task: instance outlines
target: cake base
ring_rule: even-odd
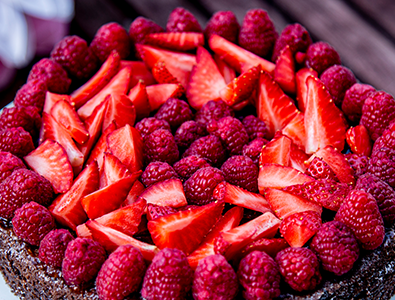
[[[283,293],[279,299],[318,299],[322,300],[333,299],[357,299],[382,300],[391,298],[395,293],[395,232],[394,228],[387,229],[384,242],[379,248],[373,251],[364,251],[352,270],[342,277],[337,277],[326,272],[322,274],[325,280],[314,293],[297,293],[284,286]],[[14,294],[23,299],[36,299],[51,300],[60,299],[75,300],[90,299],[99,300],[94,288],[84,290],[67,286],[62,277],[60,271],[41,263],[38,257],[38,250],[19,240],[14,234],[11,228],[0,227],[0,269],[7,283],[11,288]]]

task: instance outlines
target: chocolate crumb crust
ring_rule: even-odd
[[[387,229],[383,244],[374,251],[362,251],[360,257],[351,271],[341,277],[337,277],[322,270],[324,280],[314,293],[297,293],[284,285],[281,289],[283,293],[278,299],[307,299],[311,300],[344,299],[390,299],[395,293],[395,226]],[[32,247],[21,241],[16,237],[11,228],[1,225],[0,230],[0,269],[7,283],[12,289],[13,293],[22,299],[41,299],[46,300],[65,299],[69,300],[90,299],[99,300],[93,285],[86,290],[67,286],[62,277],[60,271],[41,263],[38,257],[38,249]]]

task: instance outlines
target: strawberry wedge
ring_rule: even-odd
[[[159,84],[151,85],[146,87],[146,91],[150,108],[151,110],[155,110],[159,109],[160,106],[165,103],[167,99],[171,97],[174,98],[178,98],[184,93],[184,89],[182,85],[173,83],[166,83],[168,84],[162,83],[164,84]]]
[[[118,127],[122,127],[128,124],[133,127],[136,119],[136,110],[130,98],[124,94],[110,94],[110,96],[108,99],[109,104],[108,105],[104,117],[102,128],[104,129],[108,127],[114,120]]]
[[[115,182],[132,174],[126,166],[116,157],[110,153],[105,152],[103,155],[103,164],[101,165],[100,188],[110,185]],[[140,173],[143,171],[139,171]]]
[[[55,103],[62,100],[69,102],[74,108],[74,103],[72,102],[71,97],[70,95],[58,94],[47,91],[46,93],[43,111],[49,114],[51,113],[51,110]]]
[[[146,84],[142,81],[140,81],[136,83],[136,84],[129,92],[128,96],[135,108],[136,112],[136,116],[137,120],[140,120],[144,118],[149,116],[151,109],[146,89]]]
[[[305,111],[306,104],[307,100],[307,89],[306,80],[308,76],[318,77],[318,73],[315,70],[307,68],[303,68],[296,72],[296,98],[298,107],[300,111],[304,113]]]
[[[289,166],[290,158],[290,151],[292,143],[291,139],[286,136],[281,136],[281,135],[274,138],[262,148],[259,158],[259,165],[268,164],[273,164],[271,163],[278,164],[284,166]]]
[[[147,44],[165,48],[172,50],[186,51],[195,49],[199,46],[204,46],[204,37],[203,33],[193,32],[161,32],[159,33],[154,33],[148,34],[145,38],[145,43]]]
[[[296,92],[295,66],[295,60],[294,62],[293,54],[288,44],[281,52],[277,59],[275,68],[274,73],[274,80],[279,84],[283,91],[293,94]]]

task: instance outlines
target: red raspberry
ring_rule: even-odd
[[[364,249],[371,250],[375,249],[380,246],[383,241],[385,233],[383,223],[383,219],[380,213],[379,208],[375,199],[372,195],[362,190],[358,190],[354,189],[347,195],[335,216],[335,220],[342,222],[351,229]]]
[[[213,192],[216,186],[221,182],[225,180],[221,170],[211,167],[205,167],[197,170],[184,184],[184,191],[189,204],[200,205],[204,205],[214,201]]]
[[[347,226],[340,222],[335,220],[323,224],[314,237],[309,247],[316,253],[321,262],[324,269],[340,276],[348,272],[353,266],[353,265],[359,256],[359,248],[357,240],[354,234]]]
[[[238,290],[238,280],[235,271],[222,255],[217,254],[208,256],[200,260],[194,274],[193,286],[192,288],[194,300],[209,300],[213,299],[218,300],[222,299],[225,300],[230,300],[236,297]]]
[[[35,246],[39,246],[41,241],[47,233],[56,228],[55,221],[48,209],[41,205],[32,201],[25,204],[21,207],[15,210],[15,214],[12,220],[13,228],[14,232],[19,238],[28,243]]]
[[[102,63],[106,60],[113,50],[116,50],[119,55],[123,59],[127,58],[130,52],[130,39],[128,34],[126,30],[119,24],[115,22],[111,22],[101,26],[96,33],[90,45],[90,47]]]
[[[240,283],[245,290],[243,293],[243,297],[248,300],[259,299],[270,299],[277,298],[280,294],[280,282],[281,278],[278,265],[269,255],[262,251],[253,251],[244,257],[239,264],[237,275]]]
[[[394,149],[395,147],[395,121],[392,121],[387,128],[382,134],[374,143],[373,147],[372,152],[374,152],[381,148],[390,148]]]
[[[153,220],[160,217],[174,213],[178,212],[178,210],[172,207],[168,206],[163,206],[150,203],[148,203],[146,208],[147,210],[147,217],[148,221]]]
[[[218,35],[228,40],[233,43],[237,44],[240,26],[236,17],[232,11],[219,11],[212,15],[212,16],[208,22],[207,21],[206,27],[204,31],[205,36],[208,41],[212,34]]]
[[[174,169],[183,180],[184,181],[188,179],[199,169],[207,167],[210,167],[210,164],[203,158],[194,155],[190,155],[190,156],[185,157],[180,160],[173,165]]]
[[[77,36],[73,35],[64,37],[59,43],[55,45],[51,53],[51,58],[58,63],[67,71],[69,75],[77,78],[82,79],[90,77],[95,71],[97,67],[98,60],[91,48],[88,47],[87,42],[83,39]]]
[[[250,158],[245,156],[239,155],[229,157],[221,167],[225,180],[230,183],[234,185],[238,186],[251,192],[258,192],[258,180],[257,182],[259,172],[258,168]]]
[[[19,208],[24,204],[33,201],[47,207],[52,202],[54,194],[52,186],[48,180],[35,172],[24,168],[14,170],[12,174],[7,177],[0,185],[0,216],[7,219],[11,219],[14,215],[14,211]]]
[[[71,81],[68,77],[67,73],[61,65],[51,59],[43,58],[33,66],[28,76],[27,82],[37,79],[42,81],[46,83],[47,89],[51,92],[56,93],[63,94],[67,93],[71,83]]]
[[[209,163],[214,166],[220,166],[226,159],[226,153],[219,138],[219,137],[213,135],[210,135],[199,138],[192,143],[188,149],[184,152],[183,157],[186,157],[191,155],[195,155],[199,157],[203,158]]]
[[[245,15],[240,29],[239,38],[239,45],[245,49],[254,53],[259,56],[265,56],[271,52],[278,36],[274,25],[267,12],[267,11],[258,8],[249,10]]]
[[[42,112],[44,105],[47,90],[47,86],[45,82],[39,79],[33,79],[24,84],[17,92],[14,101],[15,106],[20,107],[35,106],[40,111],[38,112]]]
[[[314,290],[321,281],[322,278],[319,269],[319,262],[314,252],[307,248],[294,248],[290,247],[280,251],[277,255],[275,259],[279,266],[280,271],[286,283],[290,285],[292,289],[297,291]]]
[[[101,300],[122,300],[127,296],[138,290],[139,286],[142,281],[147,267],[143,257],[140,251],[131,245],[122,245],[113,252],[104,263],[101,268],[96,279],[96,290]]]
[[[207,127],[208,132],[211,134],[217,135],[225,146],[226,149],[230,156],[234,155],[241,154],[244,145],[249,142],[249,137],[247,132],[242,123],[238,119],[231,117],[224,117],[217,121],[213,121],[208,124]]]
[[[61,268],[65,253],[68,243],[72,241],[74,238],[68,230],[64,229],[55,229],[46,234],[45,236],[41,241],[39,251],[39,259],[46,264],[56,268]]]
[[[180,7],[176,7],[169,15],[168,20],[166,26],[166,31],[169,32],[202,32],[201,26],[193,14],[184,8]]]
[[[367,84],[356,83],[348,89],[345,94],[342,104],[342,110],[349,120],[354,123],[358,123],[362,115],[362,108],[365,101],[371,94],[376,91],[375,88]]]
[[[216,101],[214,100],[210,100],[202,106],[200,110],[196,112],[195,116],[195,120],[196,122],[204,124],[205,126],[213,120],[218,120],[222,118],[223,117],[230,116],[234,116],[234,112],[231,107],[228,106],[224,101],[220,100]]]
[[[311,176],[316,179],[329,179],[336,180],[338,181],[336,175],[332,169],[326,162],[321,159],[317,157],[314,157],[314,158],[310,163],[308,167],[305,172],[307,175]]]
[[[395,120],[395,101],[393,97],[389,94],[383,91],[378,91],[371,94],[365,101],[362,110],[362,116],[360,122],[360,124],[364,125],[368,131],[372,140],[374,141],[381,136],[384,131],[391,121]]]
[[[269,131],[266,125],[263,121],[256,117],[252,115],[249,115],[242,120],[242,123],[249,136],[250,140],[253,140],[257,138],[267,138]]]
[[[367,172],[369,161],[369,157],[368,157],[364,155],[360,155],[352,153],[347,153],[349,154],[345,154],[345,156],[347,160],[350,164],[354,171],[354,176],[357,178]]]
[[[306,67],[314,69],[320,75],[324,71],[331,66],[336,64],[340,65],[341,63],[340,57],[336,50],[332,46],[322,41],[314,43],[309,46],[306,52],[306,59],[305,61]]]
[[[143,149],[145,160],[147,164],[154,161],[159,161],[166,162],[172,165],[174,163],[179,159],[179,152],[173,136],[168,130],[162,129],[158,129],[153,132],[145,139]]]
[[[251,158],[254,163],[258,166],[259,162],[259,157],[263,146],[267,144],[268,142],[266,139],[262,138],[257,138],[253,140],[248,144],[244,145],[243,148],[242,154],[247,157]]]
[[[26,169],[26,167],[21,159],[12,154],[8,152],[0,152],[0,183],[2,182],[13,173],[14,170],[19,169]]]
[[[370,158],[368,166],[368,171],[379,178],[387,183],[393,188],[395,188],[395,149],[385,148],[381,148],[372,152],[371,158]]]
[[[351,70],[341,65],[333,65],[327,69],[321,74],[320,79],[324,84],[331,95],[334,102],[337,106],[341,107],[346,91],[353,86],[356,82],[356,78]]]
[[[180,300],[185,299],[188,292],[191,288],[193,279],[193,272],[184,253],[177,249],[164,248],[156,254],[151,264],[148,268],[144,278],[141,294],[144,299],[151,300],[167,299]]]
[[[307,30],[299,23],[290,24],[285,27],[281,33],[275,44],[272,57],[272,61],[275,62],[283,49],[288,45],[293,54],[300,52],[306,52],[308,48],[312,42],[312,40]]]
[[[388,184],[372,174],[367,173],[358,178],[355,189],[366,191],[370,194],[376,199],[379,209],[384,221],[388,224],[394,223],[395,219],[395,192]]]
[[[157,182],[172,178],[178,178],[178,176],[174,169],[169,164],[165,162],[155,161],[156,162],[151,162],[146,168],[142,174],[140,179],[143,184],[147,187],[148,187],[152,185]]]
[[[195,140],[206,135],[207,135],[206,127],[203,125],[192,120],[182,123],[181,126],[176,130],[175,135],[175,139],[177,146],[178,144],[179,149],[185,149],[189,147]]]
[[[158,129],[164,129],[169,131],[170,133],[171,129],[170,126],[168,122],[164,120],[159,120],[154,117],[148,117],[150,118],[145,118],[140,121],[136,123],[135,127],[139,132],[141,136],[143,141],[153,132]]]
[[[15,128],[8,128],[0,130],[0,151],[9,152],[13,154],[18,157],[23,157],[35,149],[31,135],[27,132],[21,127]]]
[[[95,278],[106,258],[106,251],[100,243],[91,239],[83,238],[79,238],[79,237],[68,243],[62,264],[62,271],[63,277],[67,285],[72,285],[84,287],[88,283]]]
[[[37,137],[41,126],[41,117],[39,113],[37,108],[33,106],[29,106],[27,107],[18,107],[4,108],[0,117],[0,128],[3,128],[21,127],[28,132],[29,132],[32,137]]]
[[[167,121],[173,130],[180,126],[184,122],[193,119],[193,114],[189,106],[185,101],[174,98],[169,98],[159,109],[155,115],[155,118]]]

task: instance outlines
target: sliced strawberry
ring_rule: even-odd
[[[213,197],[217,200],[236,205],[256,211],[264,213],[271,210],[269,204],[263,196],[259,194],[250,192],[239,187],[231,184],[224,181],[216,186],[213,192]]]
[[[306,134],[304,124],[304,115],[301,113],[297,113],[292,120],[290,120],[288,124],[281,130],[281,133],[287,136],[292,139],[293,143],[294,143],[299,147],[303,149],[305,149],[306,139]]]
[[[305,172],[308,175],[316,179],[328,179],[336,181],[338,181],[338,179],[335,173],[329,165],[324,161],[315,155],[314,158],[310,161],[306,161],[307,168]]]
[[[115,182],[132,174],[127,167],[127,166],[122,163],[118,158],[113,155],[109,153],[104,153],[103,158],[103,164],[101,169],[102,173],[100,180],[100,188],[102,188]],[[139,171],[140,173],[143,171]]]
[[[181,211],[154,219],[148,222],[148,228],[154,242],[160,249],[167,248],[175,248],[183,251],[187,256],[196,249],[203,239],[220,217],[225,203],[217,201],[194,209]]]
[[[86,142],[89,138],[89,133],[85,127],[85,126],[74,109],[72,105],[68,101],[64,100],[60,100],[54,104],[52,108],[50,113],[58,123],[59,123],[68,131],[70,135],[77,143],[82,144]]]
[[[109,185],[86,196],[81,199],[81,203],[83,208],[90,219],[95,219],[100,217],[120,207],[122,203],[126,198],[133,184],[137,179],[141,173],[134,173],[127,177],[121,179]]]
[[[291,98],[284,93],[276,82],[272,79],[271,75],[266,72],[262,72],[260,76],[259,87],[259,94],[257,106],[257,114],[260,119],[265,122],[269,130],[270,137],[273,137],[276,131],[284,128],[295,116],[299,112],[293,102]]]
[[[305,148],[307,154],[311,154],[324,147],[330,145],[342,151],[345,143],[346,127],[343,114],[335,105],[329,93],[322,82],[314,77],[310,76],[306,78],[307,90],[307,98],[304,117],[305,119],[306,143]]]
[[[54,201],[49,208],[51,213],[57,222],[74,230],[76,230],[76,226],[85,222],[88,218],[81,204],[81,199],[85,196],[94,192],[99,188],[99,172],[97,164],[95,161],[87,165],[74,181],[69,191],[64,194],[58,196]]]
[[[30,168],[50,181],[54,189],[55,193],[65,193],[71,188],[73,181],[73,170],[65,150],[60,144],[52,140],[47,140],[23,158]]]
[[[157,84],[149,86],[146,87],[146,90],[151,110],[157,110],[162,104],[166,102],[167,99],[171,97],[174,98],[178,98],[184,93],[184,89],[182,85],[178,84],[174,84],[168,83],[170,84]]]
[[[314,236],[319,229],[322,224],[322,220],[320,215],[314,211],[305,211],[289,215],[284,218],[280,226],[280,232],[281,234],[291,247],[301,247],[305,245],[310,238]]]
[[[134,203],[117,209],[102,216],[94,220],[99,223],[119,231],[127,235],[132,236],[138,231],[138,227],[141,221],[141,218],[144,212],[146,205],[146,200],[142,199]]]
[[[365,126],[361,124],[354,127],[350,127],[346,133],[346,138],[347,142],[350,147],[352,152],[357,154],[364,155],[370,157],[372,150],[372,140],[371,140],[368,132]]]
[[[222,232],[215,242],[215,252],[224,255],[228,260],[232,260],[244,247],[256,240],[263,238],[272,238],[277,232],[281,222],[272,212],[266,212],[260,216],[244,224],[227,231]]]
[[[147,188],[140,194],[139,198],[143,198],[149,203],[155,204],[157,205],[174,207],[175,208],[182,207],[188,204],[186,198],[181,180],[175,178],[163,180],[156,183]]]
[[[121,68],[124,66],[128,65],[132,68],[132,72],[129,84],[129,90],[136,86],[141,80],[143,82],[145,86],[150,86],[148,85],[156,84],[156,82],[151,72],[147,67],[144,62],[140,61],[121,61]]]
[[[320,216],[322,212],[322,207],[319,205],[302,197],[294,195],[285,191],[272,188],[265,189],[264,195],[271,207],[275,214],[278,218],[283,219],[289,215],[299,212],[311,210],[317,212]]]
[[[290,153],[290,161],[289,166],[294,168],[302,172],[305,172],[307,167],[305,162],[309,159],[309,156],[301,149],[294,143],[292,143]]]
[[[209,40],[209,47],[223,60],[232,67],[238,72],[241,73],[246,70],[254,66],[261,65],[262,70],[266,71],[270,73],[274,71],[275,67],[275,64],[260,57],[227,40],[224,38],[217,35],[212,35]]]
[[[196,269],[199,261],[203,258],[215,254],[214,247],[214,241],[222,232],[227,231],[239,225],[240,221],[242,220],[243,214],[243,208],[236,206],[227,211],[217,222],[210,231],[207,235],[202,241],[198,248],[193,251],[188,257],[188,261],[192,269]]]
[[[289,247],[289,245],[284,238],[262,238],[255,241],[248,245],[241,251],[240,250],[240,255],[239,260],[240,260],[244,257],[250,253],[254,251],[262,251],[274,258],[276,257],[277,253],[284,249]]]
[[[159,250],[156,246],[142,242],[119,231],[101,224],[93,220],[89,220],[86,224],[92,234],[93,238],[97,241],[110,253],[116,250],[119,246],[126,245],[131,245],[138,249],[139,249],[145,260],[150,262],[154,257]]]
[[[146,89],[146,85],[141,81],[139,81],[129,92],[128,96],[135,108],[136,112],[136,116],[137,120],[140,120],[146,117],[148,117],[151,111],[151,107],[149,101]]]
[[[68,95],[51,93],[52,92],[47,91],[46,94],[43,111],[49,114],[51,113],[51,110],[54,104],[59,101],[63,100],[68,102],[72,105],[70,106],[74,106],[74,104],[71,100],[71,96]]]
[[[84,157],[83,153],[79,150],[71,137],[68,131],[60,124],[49,114],[43,112],[42,117],[42,126],[40,136],[44,141],[49,139],[58,142],[66,151],[69,161],[73,168],[77,168],[81,167],[84,161]]]
[[[138,198],[142,192],[145,188],[143,184],[138,180],[135,181],[137,182],[135,182],[130,190],[126,199],[123,203],[122,206],[125,206],[133,203],[137,201]]]
[[[276,164],[264,164],[260,166],[258,178],[258,187],[261,194],[263,193],[266,188],[281,188],[292,185],[299,184],[306,182],[313,181],[313,178],[291,167],[284,166]]]
[[[90,99],[100,92],[111,80],[118,72],[120,65],[120,61],[121,59],[118,53],[114,49],[111,53],[106,60],[102,65],[95,75],[79,88],[73,92],[72,92],[71,96],[73,103],[75,103],[76,108],[79,108],[83,105]]]
[[[113,94],[126,94],[128,91],[129,83],[131,75],[131,67],[127,66],[119,70],[119,71],[110,81],[105,87],[101,89],[99,93],[86,102],[84,105],[79,108],[77,112],[80,118],[84,120],[91,116],[95,108],[99,106],[100,104],[104,102],[108,95]]]
[[[193,32],[162,32],[160,33],[154,33],[148,34],[145,38],[145,44],[147,44],[161,47],[166,48],[171,50],[186,51],[195,49],[199,46],[204,46],[204,37],[203,33]]]
[[[83,238],[93,239],[92,233],[86,225],[87,224],[81,224],[77,226],[75,230],[78,237]]]
[[[224,79],[226,84],[229,84],[232,80],[236,78],[236,74],[235,70],[226,63],[216,54],[214,54],[213,58],[220,72]]]
[[[193,68],[190,76],[189,81],[187,88],[187,96],[189,104],[195,109],[199,109],[206,103],[211,100],[216,99],[220,97],[220,90],[226,87],[226,83],[217,66],[214,60],[208,51],[202,47],[198,47],[196,58],[197,63]]]
[[[148,221],[153,220],[160,217],[168,215],[173,213],[177,213],[179,211],[178,210],[174,208],[169,206],[165,206],[157,205],[152,203],[148,203],[147,206],[147,217]]]
[[[276,66],[274,72],[274,79],[286,93],[294,94],[296,91],[295,67],[295,63],[292,52],[288,44],[280,53],[278,57],[276,62]]]
[[[172,75],[166,67],[166,63],[163,61],[160,61],[156,62],[152,69],[152,74],[155,79],[158,83],[173,83],[178,84],[180,83],[178,79]]]
[[[307,68],[303,68],[296,72],[296,98],[298,107],[300,111],[304,113],[306,105],[307,99],[307,89],[306,80],[308,76],[312,76],[316,78],[318,77],[318,73],[315,70]]]
[[[111,94],[108,99],[109,103],[106,110],[104,117],[102,128],[104,129],[108,127],[114,120],[118,127],[122,127],[128,124],[133,127],[136,119],[136,110],[131,100],[126,95],[122,94]]]
[[[249,69],[249,70],[243,73],[238,77],[228,84],[225,88],[220,91],[220,96],[223,101],[230,106],[237,104],[246,100],[250,98],[253,92],[257,89],[259,80],[261,67],[259,65]]]
[[[278,164],[284,166],[289,166],[290,156],[290,151],[292,142],[291,139],[286,136],[279,135],[271,140],[270,142],[263,146],[259,158],[259,165],[268,164],[273,164],[271,163]]]
[[[131,172],[133,172],[141,170],[143,166],[143,155],[142,151],[143,145],[140,134],[135,128],[129,125],[125,125],[125,126],[114,131],[107,135],[107,142],[108,148],[112,154],[116,156],[122,163],[126,165]]]

